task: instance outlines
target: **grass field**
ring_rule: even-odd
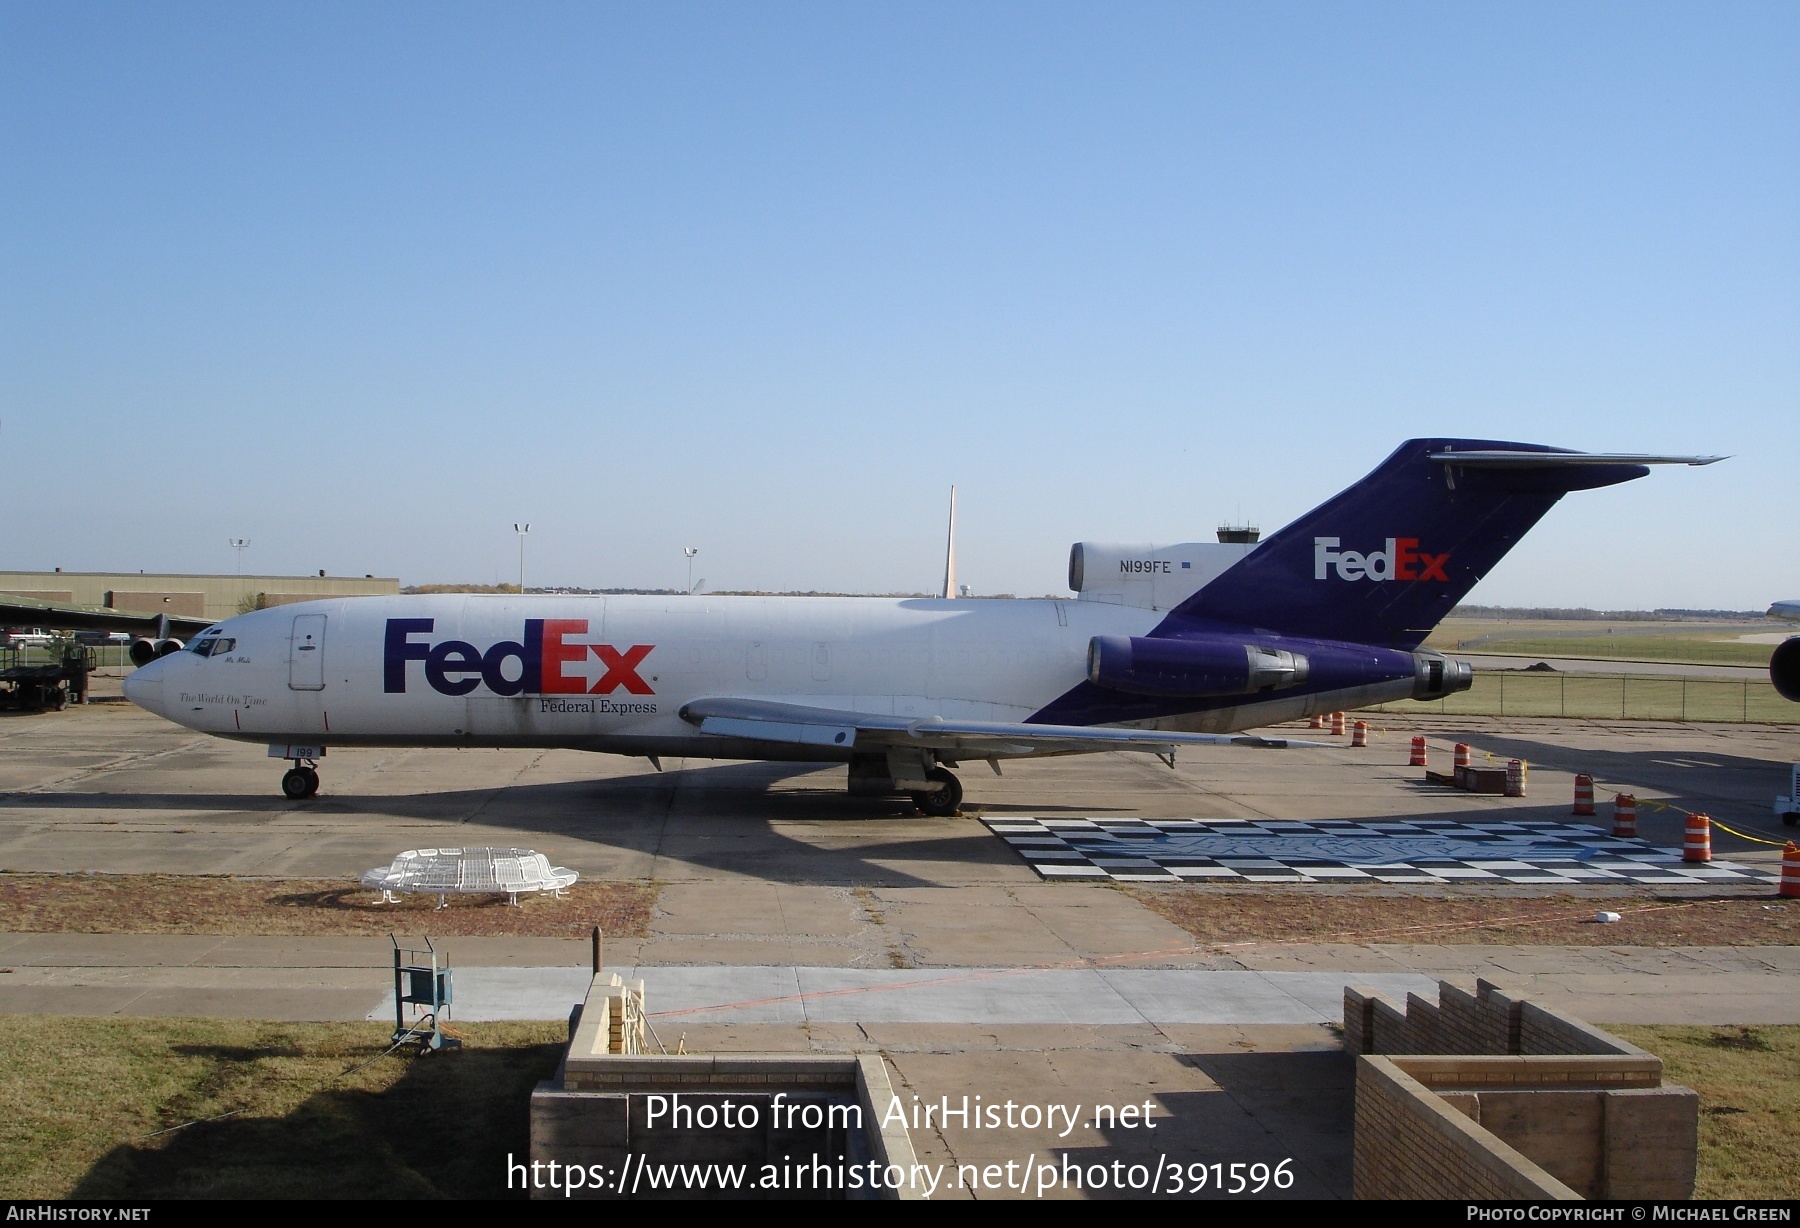
[[[1694,1088],[1700,1094],[1699,1159],[1695,1196],[1704,1199],[1754,1198],[1791,1200],[1800,1194],[1800,1176],[1795,1172],[1794,1141],[1800,1126],[1800,1026],[1706,1027],[1606,1025],[1608,1030],[1664,1059],[1666,1081]]]
[[[441,911],[434,895],[402,896],[399,903],[381,904],[377,893],[342,879],[252,879],[196,875],[73,875],[0,873],[0,932],[162,933],[249,936],[335,936],[425,932],[444,937],[493,935],[581,938],[596,926],[613,936],[646,936],[658,890],[650,884],[585,882],[569,887],[562,896],[526,895],[515,908],[500,895],[453,896]]]
[[[0,1117],[0,1196],[11,1198],[505,1198],[504,1156],[528,1151],[527,1101],[531,1088],[554,1070],[567,1029],[560,1023],[458,1025],[467,1047],[426,1058],[386,1055],[388,1029],[376,1024],[281,1024],[256,1021],[9,1016],[0,1032],[0,1092],[8,1111]],[[156,1131],[227,1113],[234,1115],[153,1136]]]
[[[1567,895],[1520,896],[1337,894],[1258,883],[1239,887],[1139,886],[1121,888],[1201,942],[1222,945],[1324,942],[1613,946],[1800,946],[1800,901],[1778,900],[1772,895],[1664,898],[1646,892],[1600,899]],[[1600,907],[1622,914],[1621,921],[1602,925],[1592,919]]]
[[[1426,640],[1426,646],[1437,650],[1513,655],[1767,667],[1774,645],[1737,642],[1739,636],[1783,631],[1783,625],[1775,622],[1744,623],[1674,622],[1610,622],[1575,620],[1511,620],[1456,618],[1445,619]]]

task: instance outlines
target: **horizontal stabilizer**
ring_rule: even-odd
[[[1627,453],[1591,453],[1548,451],[1501,450],[1436,451],[1428,456],[1430,460],[1470,468],[1545,468],[1587,465],[1647,465],[1678,464],[1694,466],[1709,465],[1728,458],[1722,455],[1700,456],[1681,456]]]

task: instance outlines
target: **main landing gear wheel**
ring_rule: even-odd
[[[314,769],[304,766],[296,766],[283,775],[281,787],[284,795],[292,800],[302,800],[316,795],[320,786],[320,777]]]
[[[949,817],[956,814],[963,798],[963,789],[957,777],[945,768],[937,767],[927,772],[927,779],[942,782],[943,788],[931,792],[922,791],[910,793],[911,799],[918,810],[926,815],[934,817]]]

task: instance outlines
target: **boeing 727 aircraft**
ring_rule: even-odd
[[[1588,454],[1518,443],[1432,438],[1406,442],[1366,478],[1259,544],[1075,545],[1071,555],[1072,600],[456,595],[366,597],[296,604],[232,617],[136,671],[123,684],[132,702],[201,732],[268,745],[270,756],[293,762],[281,786],[295,800],[318,791],[317,762],[330,746],[557,747],[642,756],[660,768],[660,756],[846,763],[852,794],[908,794],[929,815],[953,814],[963,791],[951,768],[973,761],[1117,750],[1152,752],[1172,762],[1178,747],[1195,744],[1288,745],[1237,732],[1324,712],[1451,693],[1471,686],[1470,665],[1419,647],[1431,629],[1565,493],[1638,479],[1655,463],[1706,464],[1721,458]]]

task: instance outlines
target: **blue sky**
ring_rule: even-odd
[[[409,582],[511,579],[517,519],[531,520],[528,583],[680,585],[690,544],[710,588],[928,589],[940,575],[945,491],[959,484],[961,577],[979,591],[1060,592],[1071,540],[1199,541],[1239,514],[1273,529],[1362,475],[1409,435],[1463,434],[1603,449],[1733,453],[1731,462],[1568,498],[1474,593],[1495,603],[1753,608],[1800,591],[1794,476],[1800,441],[1800,9],[1791,4],[158,5],[0,5],[0,495],[9,567],[231,571],[227,537],[250,537],[247,570],[394,574]]]

